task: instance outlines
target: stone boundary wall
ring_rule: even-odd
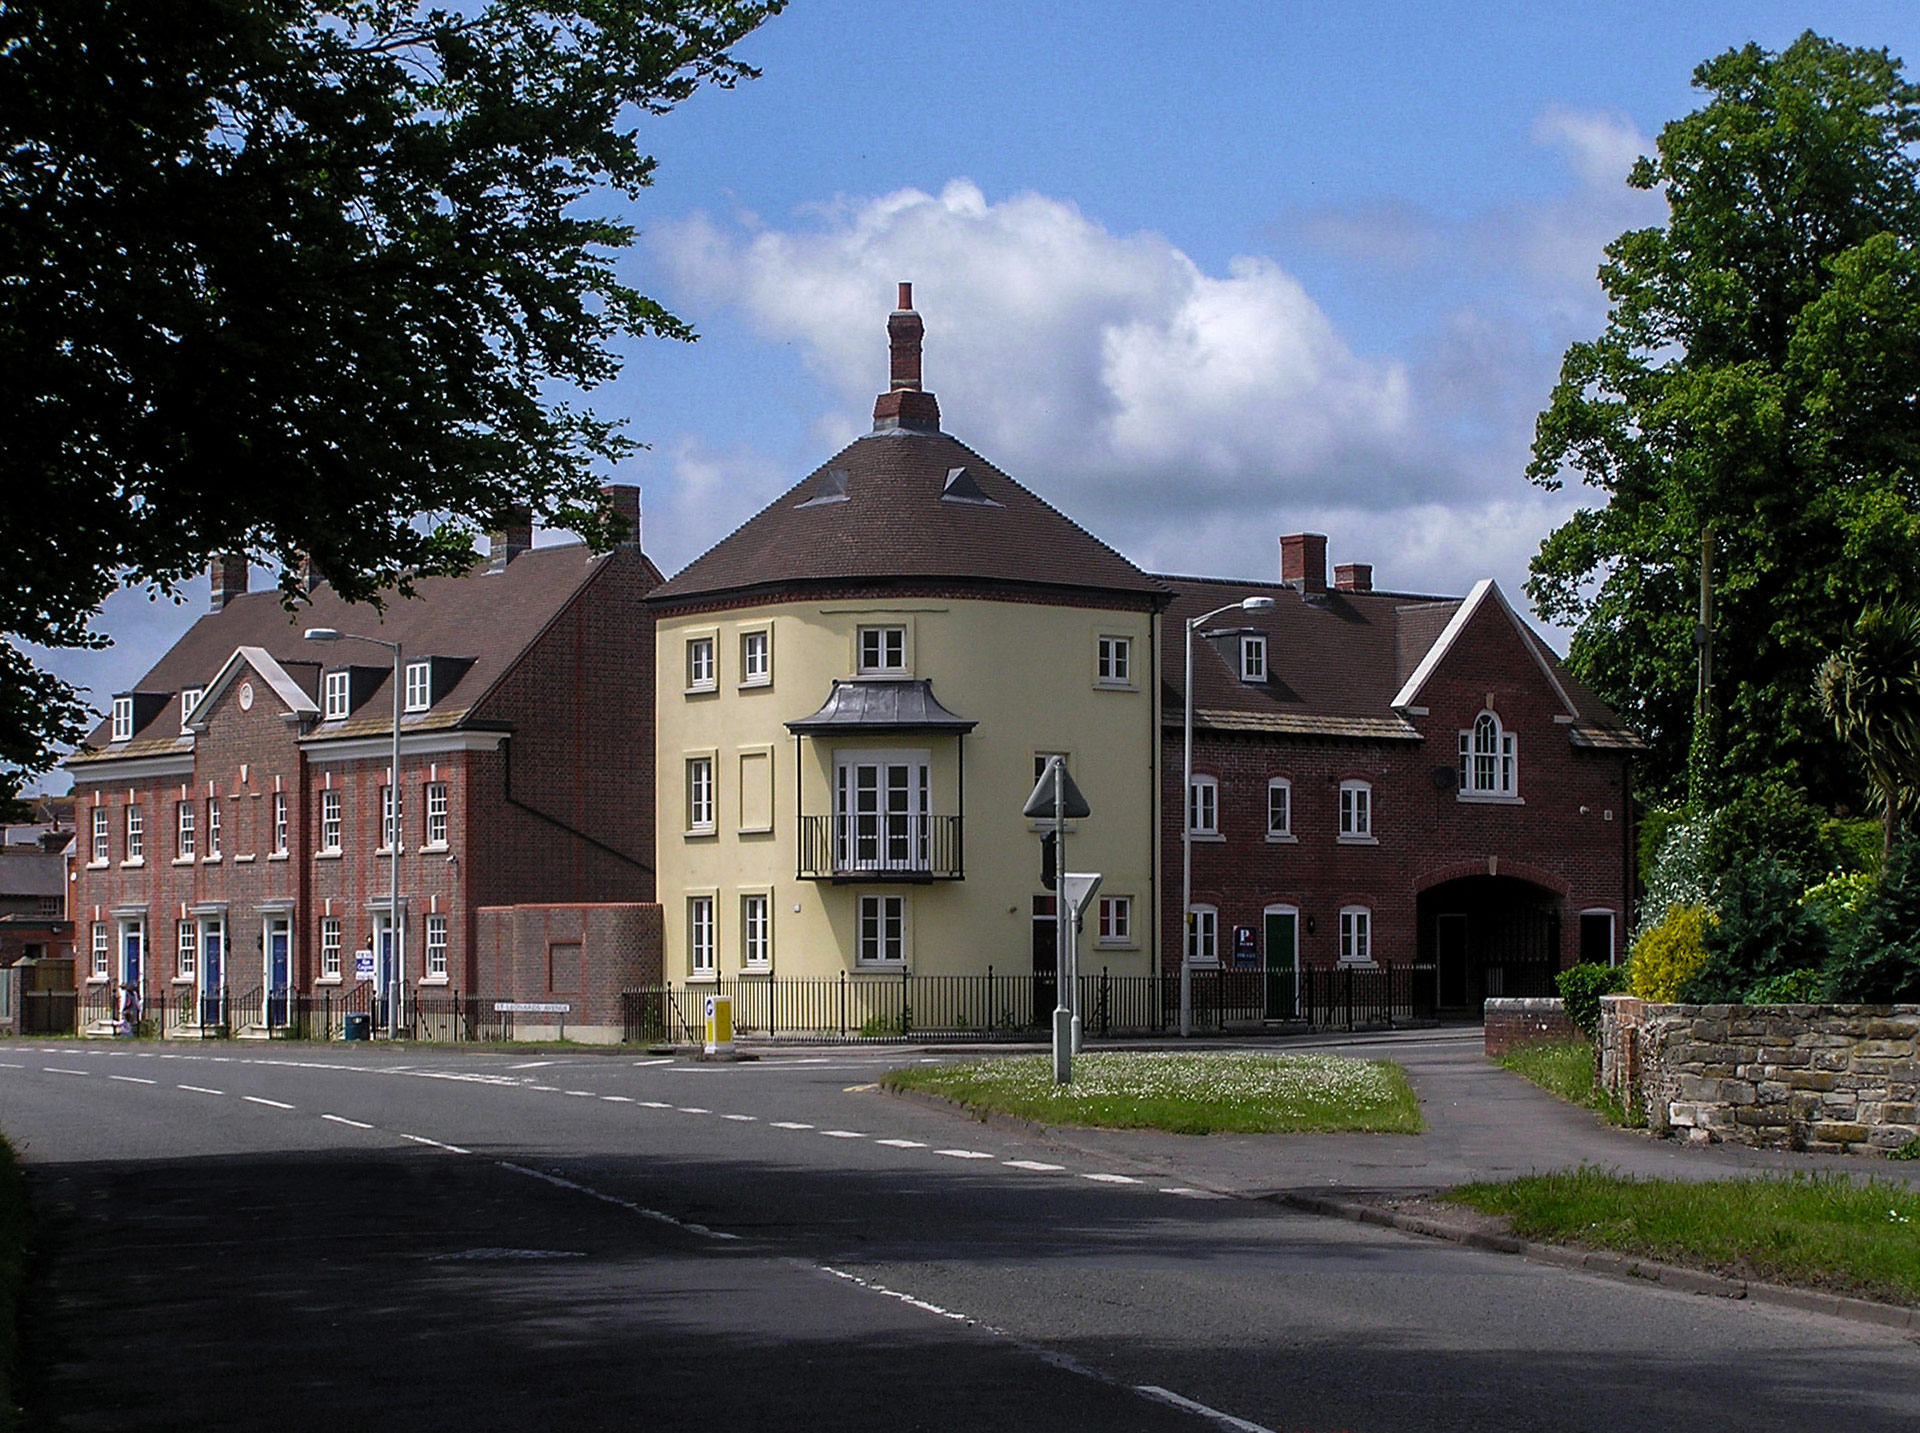
[[[1657,1004],[1626,996],[1605,996],[1601,1002],[1601,1082],[1630,1109],[1642,1109],[1653,1131],[1702,1143],[1728,1141],[1757,1146],[1827,1152],[1886,1152],[1920,1136],[1920,1005],[1781,1005],[1761,1006]]]
[[[1490,998],[1483,1003],[1484,1053],[1490,1057],[1502,1056],[1517,1048],[1538,1044],[1567,1042],[1576,1038],[1578,1033],[1565,1012],[1562,1000],[1556,997]]]

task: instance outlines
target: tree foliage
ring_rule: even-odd
[[[1817,913],[1802,904],[1804,883],[1795,872],[1766,855],[1749,857],[1723,873],[1715,888],[1715,918],[1705,933],[1706,961],[1685,984],[1678,998],[1687,1003],[1741,1003],[1755,985],[1798,971],[1821,969],[1833,951],[1830,932]]]
[[[1897,844],[1888,862],[1884,876],[1861,912],[1860,922],[1851,945],[1830,966],[1828,999],[1879,1003],[1920,1001],[1920,840],[1906,839]]]
[[[1568,349],[1550,405],[1538,422],[1530,479],[1552,489],[1571,476],[1606,495],[1551,534],[1534,560],[1527,590],[1543,617],[1575,625],[1571,666],[1652,740],[1648,792],[1672,797],[1682,786],[1694,719],[1695,617],[1703,534],[1711,530],[1717,606],[1714,659],[1720,768],[1734,778],[1778,777],[1826,804],[1855,800],[1859,786],[1835,750],[1808,677],[1870,599],[1916,590],[1920,555],[1920,93],[1886,52],[1846,47],[1808,33],[1777,55],[1750,44],[1703,64],[1693,78],[1708,102],[1661,130],[1655,156],[1640,159],[1629,182],[1667,196],[1668,223],[1624,234],[1609,246],[1600,277],[1613,306],[1605,333]]]
[[[1902,818],[1910,817],[1920,798],[1920,606],[1874,606],[1861,616],[1845,644],[1822,664],[1816,683],[1822,707],[1840,736],[1850,744],[1863,763],[1884,823],[1883,852],[1889,853]]]
[[[472,536],[520,509],[605,541],[613,521],[597,495],[599,473],[632,446],[618,426],[567,399],[614,376],[623,337],[693,337],[688,326],[619,278],[613,261],[634,231],[590,207],[594,196],[637,195],[654,173],[632,121],[753,73],[730,50],[785,0],[486,0],[440,9],[412,0],[176,0],[168,5],[0,0],[0,472],[0,635],[55,647],[94,643],[87,623],[120,581],[169,588],[224,550],[294,566],[307,553],[350,600],[470,564]],[[0,703],[0,762],[31,771],[83,732],[74,694],[9,647],[1,685],[29,682],[37,698]]]

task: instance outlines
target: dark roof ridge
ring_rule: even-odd
[[[1185,583],[1227,587],[1262,588],[1277,591],[1297,591],[1293,584],[1276,579],[1223,577],[1151,572],[1149,576],[1162,583]],[[1324,595],[1336,595],[1346,598],[1384,597],[1409,602],[1438,605],[1453,604],[1463,601],[1464,597],[1395,591],[1376,587],[1360,591],[1329,586]]]

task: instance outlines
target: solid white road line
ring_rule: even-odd
[[[114,1074],[107,1077],[111,1080],[148,1085],[153,1085],[157,1083],[155,1080]]]
[[[1226,1413],[1155,1385],[1135,1385],[1133,1391],[1144,1396],[1182,1409],[1208,1419],[1220,1426],[1234,1430],[1238,1433],[1274,1433],[1265,1426]]]
[[[370,1124],[329,1113],[319,1116],[324,1120],[337,1123],[364,1130],[368,1130],[374,1127]]]
[[[994,1157],[991,1153],[955,1148],[937,1149],[932,1152],[938,1155],[968,1160],[989,1159]]]
[[[1133,1177],[1118,1174],[1104,1173],[1091,1173],[1081,1176],[1092,1181],[1116,1184],[1135,1184],[1141,1182]]]
[[[224,1095],[224,1091],[187,1084],[178,1084],[177,1088],[187,1091],[219,1096]]]
[[[1062,1165],[1024,1159],[1002,1161],[1006,1166],[1014,1168],[1036,1172],[1061,1172],[1065,1169]]]
[[[262,1097],[248,1095],[241,1098],[246,1101],[283,1110],[290,1110],[296,1107],[290,1104]]]

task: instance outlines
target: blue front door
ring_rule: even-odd
[[[218,1026],[225,1023],[223,1008],[224,986],[224,925],[218,922],[212,922],[202,926],[201,1005],[200,1021],[204,1025]]]
[[[288,1021],[290,973],[290,922],[283,918],[269,920],[267,930],[267,997],[266,1022],[269,1028],[285,1025]]]
[[[122,927],[123,941],[122,967],[120,974],[120,1012],[123,1018],[139,1019],[140,994],[142,987],[144,930],[140,922],[130,922]]]

